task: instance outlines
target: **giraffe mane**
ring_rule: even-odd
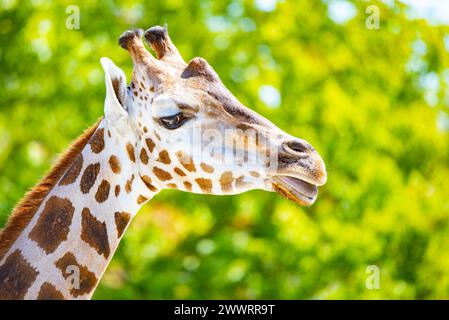
[[[0,231],[0,261],[4,256],[31,220],[42,202],[60,179],[65,172],[69,169],[77,155],[82,151],[96,130],[102,119],[101,117],[93,126],[86,129],[70,146],[58,159],[45,177],[40,180],[39,183],[32,188],[13,209],[11,214],[4,229]]]

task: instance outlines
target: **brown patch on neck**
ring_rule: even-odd
[[[104,129],[102,128],[98,130],[97,130],[95,134],[93,136],[90,142],[91,148],[91,149],[93,152],[98,154],[99,153],[103,150],[105,146],[104,137]]]
[[[35,242],[48,254],[54,252],[62,242],[66,241],[69,233],[75,208],[73,206],[71,201],[66,198],[60,198],[56,196],[52,196],[46,201],[45,206],[38,219],[35,225],[29,234],[29,238]]]
[[[200,166],[203,170],[204,172],[208,173],[212,173],[214,172],[214,168],[207,164],[203,162],[200,165]]]
[[[127,143],[126,148],[126,150],[128,154],[129,159],[133,162],[135,162],[135,158],[134,149],[133,145],[131,143]]]
[[[160,152],[157,161],[161,162],[165,164],[170,164],[171,162],[171,160],[167,151],[165,150],[164,150]]]
[[[64,154],[63,153],[50,171],[36,186],[32,188],[16,206],[12,212],[5,228],[0,233],[0,261],[19,236],[23,230],[28,224],[45,198],[64,174],[72,165],[76,158],[84,148],[96,130],[102,119],[95,124],[89,128],[80,136],[76,139]]]
[[[193,158],[185,154],[181,151],[177,151],[179,152],[176,152],[176,157],[177,155],[178,160],[184,168],[190,172],[196,172],[196,168],[193,162]]]
[[[148,164],[148,162],[149,158],[145,149],[143,148],[142,147],[140,155],[140,159],[144,164]]]
[[[130,193],[132,190],[132,184],[134,180],[134,174],[132,174],[131,178],[128,180],[127,181],[125,185],[125,189],[126,193]]]
[[[80,184],[80,188],[83,193],[85,194],[89,193],[89,192],[95,183],[95,182],[100,171],[100,163],[96,162],[98,163],[91,164],[87,166],[81,178]]]
[[[117,174],[119,174],[121,171],[121,167],[120,162],[116,156],[115,155],[111,155],[109,159],[109,163],[112,171]]]
[[[260,175],[258,172],[254,171],[250,171],[250,175],[257,178],[261,176]]]
[[[71,274],[68,269],[68,267],[78,267],[80,277],[79,282],[79,288],[74,288],[70,290],[70,294],[75,297],[85,294],[89,293],[95,289],[98,280],[93,272],[91,272],[86,266],[79,264],[75,256],[72,252],[67,252],[65,255],[55,262],[55,266],[60,269],[62,274],[66,280]]]
[[[244,181],[245,177],[243,175],[239,177],[236,180],[236,187],[239,188],[244,188],[248,186],[248,183]]]
[[[83,168],[83,158],[81,152],[75,159],[69,170],[67,171],[61,180],[60,179],[59,185],[63,186],[64,185],[69,185],[75,182],[81,172],[82,166]]]
[[[211,193],[212,189],[212,181],[209,179],[199,178],[195,179],[195,180],[201,189],[204,193]]]
[[[23,299],[36,278],[39,272],[35,270],[23,256],[19,250],[16,250],[9,255],[5,262],[0,268],[0,300],[12,300]]]
[[[121,190],[120,185],[116,185],[115,188],[115,196],[118,197],[120,193],[120,188]]]
[[[85,242],[90,246],[96,250],[99,255],[103,255],[105,259],[108,259],[110,254],[110,248],[108,238],[106,223],[98,220],[93,216],[88,208],[84,208],[81,213],[82,217],[82,226],[81,239]]]
[[[154,167],[153,170],[154,174],[156,175],[159,180],[164,181],[170,180],[172,179],[172,175],[168,172],[157,167]]]
[[[137,199],[137,204],[141,205],[147,201],[149,199],[145,197],[146,196],[140,195],[139,195]]]
[[[221,176],[219,180],[220,182],[221,188],[223,192],[228,192],[232,190],[232,184],[234,180],[232,172],[228,171],[225,171]]]
[[[191,192],[192,190],[192,184],[190,182],[186,181],[183,182],[185,188],[186,188],[187,191]]]
[[[182,177],[187,175],[179,168],[177,167],[174,168],[175,173]]]
[[[109,195],[110,188],[110,184],[108,181],[104,180],[100,183],[100,184],[95,195],[95,200],[96,198],[97,202],[101,203],[107,200],[107,199]]]
[[[146,175],[142,176],[140,176],[143,182],[144,182],[148,189],[149,189],[153,192],[157,192],[158,189],[153,185],[152,186],[152,182],[151,178]]]
[[[155,145],[155,144],[151,138],[147,138],[146,140],[145,138],[145,142],[151,154],[153,152]]]
[[[115,212],[115,219],[117,231],[117,237],[120,238],[123,234],[128,224],[131,219],[131,214],[130,214],[126,212]]]
[[[57,288],[50,283],[48,282],[44,282],[41,287],[38,295],[37,300],[64,300],[64,297],[62,293],[56,289]]]

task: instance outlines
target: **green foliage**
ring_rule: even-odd
[[[62,152],[75,137],[102,115],[104,92],[103,74],[99,62],[100,57],[109,56],[130,75],[131,63],[127,53],[117,45],[118,36],[126,29],[168,23],[171,36],[186,60],[198,55],[205,57],[221,76],[225,84],[245,104],[268,118],[288,132],[311,142],[327,162],[329,178],[314,206],[304,209],[276,195],[258,191],[230,197],[203,196],[165,190],[143,208],[129,229],[95,294],[94,298],[351,298],[449,298],[449,90],[449,27],[429,25],[426,21],[408,19],[405,6],[398,3],[391,8],[380,2],[356,1],[357,15],[345,23],[337,24],[327,16],[327,3],[313,0],[279,1],[274,11],[262,11],[250,0],[218,1],[139,1],[120,4],[110,1],[84,1],[79,4],[81,19],[80,30],[67,30],[65,9],[71,1],[9,1],[1,2],[0,23],[0,225],[4,224],[12,207],[50,166],[57,153]],[[282,100],[279,107],[266,106],[259,98],[259,87],[269,84],[279,90]],[[370,3],[380,7],[380,30],[367,30],[365,9]],[[365,285],[368,265],[377,265],[381,270],[380,290],[368,290]]]

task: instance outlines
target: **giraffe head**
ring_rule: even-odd
[[[105,116],[111,129],[116,135],[124,137],[127,151],[138,167],[139,175],[149,188],[154,190],[172,188],[190,192],[217,194],[234,194],[253,189],[275,191],[303,205],[310,205],[316,200],[318,186],[325,184],[327,176],[323,160],[309,143],[286,133],[262,116],[242,105],[224,85],[211,66],[202,58],[193,58],[189,63],[185,62],[172,42],[165,28],[155,26],[144,32],[140,30],[127,31],[119,38],[119,44],[130,53],[134,66],[131,84],[126,87],[126,79],[122,71],[106,58],[101,60],[106,76],[106,87]],[[144,47],[142,37],[155,52],[156,58]]]

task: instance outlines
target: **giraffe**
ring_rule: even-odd
[[[128,51],[133,63],[132,79],[127,86],[124,72],[108,58],[99,59],[105,73],[106,95],[104,105],[104,116],[77,139],[60,158],[48,175],[18,203],[0,236],[0,299],[90,299],[128,226],[141,207],[161,190],[169,188],[189,192],[219,195],[236,194],[255,189],[277,192],[302,205],[311,205],[317,197],[317,187],[326,183],[327,175],[323,160],[309,143],[286,133],[269,121],[240,103],[226,88],[216,73],[205,59],[197,57],[186,63],[171,40],[166,27],[155,26],[144,32],[139,29],[124,32],[119,39],[120,46]],[[154,52],[156,58],[145,48],[144,40]],[[238,153],[241,157],[228,157]]]

